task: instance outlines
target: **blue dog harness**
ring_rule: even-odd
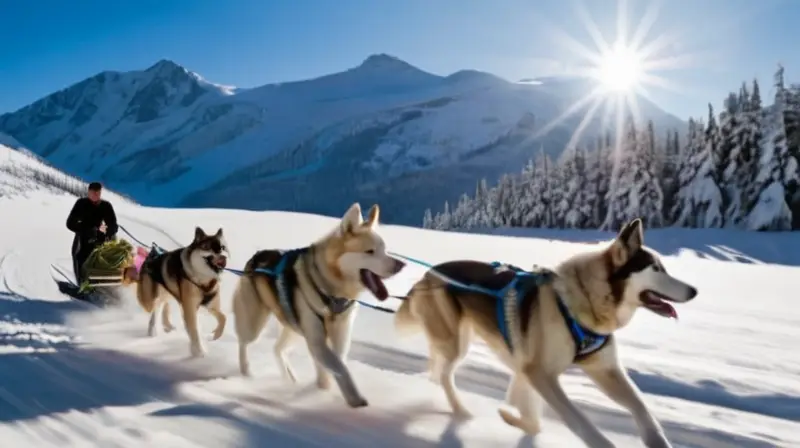
[[[512,271],[515,275],[507,285],[498,290],[476,289],[476,291],[494,296],[496,300],[496,314],[499,330],[512,353],[514,349],[509,332],[509,327],[514,324],[507,312],[505,298],[513,288],[516,295],[516,305],[519,310],[526,296],[531,293],[533,288],[537,288],[552,281],[555,275],[552,271],[545,270],[534,272],[525,271],[518,267],[494,261],[490,265],[496,269],[504,267]],[[570,312],[560,295],[556,293],[557,303],[558,308],[572,337],[576,347],[575,361],[579,361],[597,352],[604,347],[609,340],[610,336],[597,333],[580,325]]]
[[[310,248],[306,247],[284,251],[279,251],[280,255],[279,261],[273,269],[256,268],[252,271],[267,275],[274,282],[273,286],[277,293],[280,306],[290,326],[295,329],[299,329],[294,293],[298,285],[297,275],[301,274],[294,269],[294,264],[300,256],[309,254]],[[310,283],[319,295],[327,308],[334,314],[340,314],[351,308],[355,301],[331,296],[322,290],[313,279],[309,278]],[[319,319],[323,317],[318,314]]]

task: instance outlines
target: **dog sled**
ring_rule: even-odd
[[[63,280],[55,280],[61,292],[75,299],[90,302],[97,305],[107,305],[111,302],[118,300],[116,289],[121,286],[126,286],[137,281],[139,277],[139,273],[146,258],[151,254],[152,250],[139,246],[135,246],[123,239],[117,239],[108,241],[94,249],[84,263],[82,268],[86,278],[77,285],[65,272],[55,265],[50,266]]]

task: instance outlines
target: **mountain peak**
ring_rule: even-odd
[[[372,54],[365,59],[359,67],[362,68],[395,69],[400,69],[415,68],[408,63],[394,56],[384,53],[379,54]]]
[[[151,72],[164,73],[168,72],[177,71],[187,71],[184,67],[171,60],[167,59],[161,59],[153,65],[144,71]]]

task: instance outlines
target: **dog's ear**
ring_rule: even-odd
[[[207,236],[205,232],[198,225],[195,230],[194,241],[196,242],[206,237]]]
[[[362,216],[360,204],[356,202],[350,207],[344,215],[341,221],[340,225],[340,229],[343,234],[352,233],[363,223],[363,218]]]
[[[217,232],[215,234],[216,237],[222,237],[223,235],[223,229],[221,228],[219,228]]]
[[[371,228],[378,224],[380,215],[380,210],[378,204],[374,204],[369,210],[368,217],[364,224],[364,226]]]
[[[620,231],[610,248],[612,259],[616,266],[620,266],[626,263],[630,256],[642,247],[644,238],[643,231],[643,223],[640,218],[636,218],[624,226]]]

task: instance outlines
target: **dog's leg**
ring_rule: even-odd
[[[357,309],[357,305],[345,314],[329,321],[328,336],[332,348],[342,361],[346,362],[350,350],[352,335],[351,337],[352,325],[356,317]],[[318,376],[317,379],[318,386],[322,389],[328,389],[330,382],[330,373],[318,364],[317,369]]]
[[[308,348],[312,356],[319,365],[333,374],[346,401],[352,407],[360,407],[367,406],[368,402],[360,393],[356,387],[348,368],[338,355],[327,343],[327,337],[323,323],[321,320],[314,316],[302,320],[301,324],[303,328]],[[309,314],[314,312],[307,308]]]
[[[159,301],[157,301],[153,309],[150,314],[148,325],[148,332],[147,330],[148,337],[154,337],[157,335],[156,328],[158,312],[161,305]]]
[[[512,378],[506,396],[506,402],[520,411],[520,417],[515,416],[505,409],[501,409],[498,411],[502,419],[508,424],[521,429],[527,433],[533,435],[539,434],[541,428],[542,398],[534,388],[529,384],[527,379],[524,374],[517,372]]]
[[[165,333],[169,333],[175,329],[174,325],[171,323],[170,314],[170,307],[169,300],[163,300],[162,317],[162,326]]]
[[[446,396],[451,407],[456,416],[462,419],[470,419],[471,415],[462,402],[458,395],[456,387],[454,383],[454,375],[457,368],[466,355],[468,351],[471,335],[471,330],[469,326],[462,324],[458,332],[452,340],[446,342],[438,343],[435,351],[439,353],[441,360],[440,383],[445,392]]]
[[[297,382],[296,377],[286,356],[286,353],[291,346],[293,341],[296,339],[294,331],[287,327],[283,327],[274,347],[274,355],[283,376],[287,380],[293,383]]]
[[[608,397],[631,412],[635,420],[644,443],[649,448],[670,448],[671,446],[657,420],[652,416],[642,398],[638,389],[624,370],[618,363],[612,367],[590,368],[594,366],[586,366],[583,370]]]
[[[429,343],[429,354],[428,367],[430,379],[434,384],[440,384],[440,380],[443,361],[435,349],[433,345]]]
[[[259,337],[265,326],[270,315],[270,311],[261,300],[253,284],[254,280],[248,277],[242,277],[233,296],[233,306],[234,324],[238,342],[239,363],[242,376],[251,376],[247,350],[249,345]]]
[[[213,340],[217,340],[223,335],[226,324],[227,319],[225,315],[220,308],[220,303],[219,294],[217,293],[216,297],[210,302],[207,308],[209,312],[217,321],[217,325],[213,332]]]
[[[317,375],[316,383],[318,388],[322,390],[326,390],[330,389],[331,381],[331,375],[326,369],[324,365],[317,361],[315,361],[315,367]]]
[[[202,357],[205,353],[205,349],[199,335],[197,309],[190,294],[185,291],[185,288],[182,288],[181,294],[182,300],[181,302],[185,327],[190,340],[190,352],[193,357]]]
[[[601,433],[583,413],[571,402],[563,390],[558,380],[558,375],[541,371],[532,365],[528,365],[525,370],[525,374],[542,397],[561,418],[570,430],[580,438],[589,448],[614,448],[613,443]]]

